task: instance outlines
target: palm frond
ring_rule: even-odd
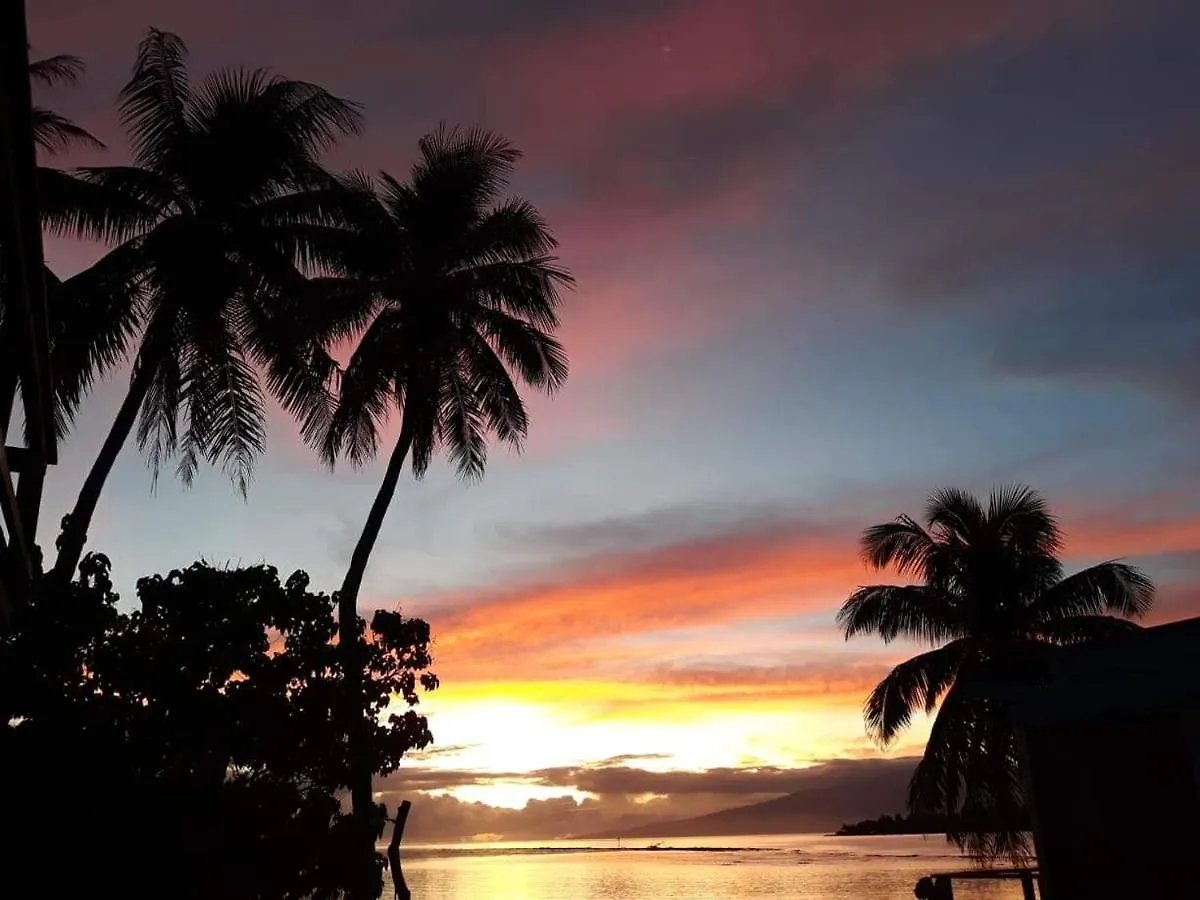
[[[195,192],[233,209],[277,196],[283,190],[332,188],[337,181],[319,166],[319,153],[341,137],[361,130],[361,115],[357,106],[309,83],[280,78],[260,69],[222,69],[206,77],[195,90],[186,114],[190,135],[185,176]]]
[[[182,398],[184,386],[183,364],[186,354],[179,349],[187,345],[179,333],[178,323],[171,316],[161,313],[148,323],[130,380],[135,380],[148,368],[150,383],[139,414],[136,436],[138,446],[145,456],[152,475],[152,485],[156,485],[163,464],[177,454],[179,443],[179,424],[183,409]]]
[[[487,458],[487,421],[476,387],[469,378],[461,357],[446,367],[439,380],[439,390],[437,419],[438,441],[447,450],[450,460],[460,477],[469,480],[477,480],[483,477]],[[414,471],[418,471],[416,461],[419,457],[414,456]]]
[[[463,336],[466,347],[466,363],[472,369],[472,387],[478,398],[481,409],[487,418],[489,427],[499,440],[518,450],[528,432],[529,421],[525,405],[515,384],[504,364],[491,347],[479,334],[469,332]]]
[[[373,246],[378,240],[378,232],[371,233],[375,223],[363,225],[362,199],[336,182],[327,187],[292,191],[257,203],[248,211],[254,230],[292,260],[295,265],[311,276],[357,276],[369,264]]]
[[[921,654],[895,666],[871,693],[864,706],[864,718],[870,738],[885,748],[910,724],[914,712],[921,708],[929,715],[935,710],[941,698],[953,685],[964,657],[969,652],[970,642],[964,638]]]
[[[48,285],[47,298],[52,326],[51,343],[51,364],[61,417],[60,428],[68,428],[80,404],[97,379],[125,358],[144,317],[145,304],[141,265],[136,248],[127,247],[120,251],[114,251],[89,268],[60,283]]]
[[[926,573],[930,556],[937,549],[932,538],[921,525],[907,515],[901,515],[895,521],[871,526],[864,531],[861,540],[862,555],[865,562],[875,570],[894,567],[900,575],[922,575]]]
[[[953,601],[944,594],[934,589],[922,586],[877,585],[859,588],[844,602],[837,615],[837,622],[847,640],[860,634],[877,633],[886,644],[902,637],[933,644],[963,636],[963,628]]]
[[[35,173],[43,226],[53,234],[113,244],[133,240],[158,220],[160,210],[146,199],[103,180],[95,180],[88,170],[70,173],[47,167],[38,167]]]
[[[124,203],[124,208],[142,211],[141,225],[146,228],[158,220],[180,213],[189,211],[187,202],[169,178],[153,170],[134,166],[101,166],[97,167],[82,167],[74,170],[74,174],[80,179],[104,192],[102,196],[111,204]]]
[[[84,61],[78,56],[63,54],[29,62],[28,72],[30,79],[49,87],[64,85],[74,85],[78,83],[86,69]]]
[[[73,145],[81,145],[92,149],[103,150],[106,145],[84,128],[65,116],[43,107],[36,106],[31,109],[31,122],[34,141],[43,150],[49,153],[55,153],[69,149]]]
[[[185,484],[192,483],[200,456],[221,466],[243,496],[247,495],[256,460],[265,450],[266,435],[263,397],[255,372],[231,336],[223,342],[209,346],[199,345],[184,376],[183,400],[186,405],[188,426],[180,441],[181,457],[177,472]]]
[[[318,449],[323,460],[332,467],[338,457],[344,455],[355,465],[361,465],[373,458],[378,449],[377,431],[386,423],[390,410],[399,400],[394,388],[397,378],[397,364],[396,343],[403,330],[396,316],[388,311],[378,315],[364,333],[345,368],[340,380],[337,406],[321,439]]]
[[[501,135],[486,129],[449,127],[443,123],[434,131],[422,137],[418,143],[420,158],[412,168],[410,179],[416,194],[445,199],[458,198],[464,208],[479,210],[493,201],[508,184],[515,164],[522,154]]]
[[[975,536],[982,535],[986,521],[985,511],[976,498],[967,492],[957,488],[950,487],[937,490],[926,503],[925,517],[928,527],[934,531],[940,531],[968,542]]]
[[[548,331],[558,327],[563,290],[574,286],[574,278],[552,257],[537,257],[520,261],[500,261],[465,267],[448,276],[456,289],[470,291],[488,308],[520,318],[540,329]]]
[[[544,219],[532,204],[521,198],[510,198],[485,214],[470,234],[463,255],[462,264],[472,267],[491,263],[519,261],[547,257],[556,249],[557,243]]]
[[[498,354],[527,384],[550,393],[560,388],[567,378],[569,365],[565,350],[557,339],[530,324],[512,316],[494,310],[483,308],[478,311],[480,330],[485,338]]]
[[[364,120],[360,104],[337,96],[315,84],[294,80],[279,79],[272,82],[264,92],[265,107],[273,114],[273,126],[290,137],[295,146],[314,156],[334,145],[340,138],[361,134]]]
[[[186,45],[177,35],[151,28],[139,45],[132,77],[119,94],[119,116],[130,137],[134,158],[145,168],[160,170],[169,165],[169,157],[179,146],[187,132],[186,112],[190,97],[190,91],[186,63],[188,53]]]
[[[438,416],[438,406],[429,400],[436,397],[436,385],[423,378],[415,378],[408,381],[401,396],[401,406],[403,410],[404,426],[413,435],[410,450],[410,468],[415,479],[422,479],[427,472],[437,448],[440,435]]]
[[[961,686],[951,687],[942,700],[941,709],[932,727],[926,747],[910,781],[908,804],[911,811],[924,813],[951,814],[959,811],[968,761],[976,737],[975,718]]]
[[[1154,585],[1148,576],[1136,567],[1115,561],[1108,561],[1088,568],[1064,578],[1043,592],[1034,602],[1030,611],[1031,622],[1043,623],[1062,618],[1113,613],[1135,618],[1144,615],[1154,603]]]
[[[993,528],[1006,540],[1023,553],[1040,554],[1050,556],[1055,555],[1062,550],[1062,536],[1056,519],[1050,512],[1047,502],[1041,494],[1025,485],[1010,485],[994,489],[989,498],[987,517]]]
[[[356,332],[368,322],[376,303],[369,290],[360,284],[341,279],[322,279],[315,281],[305,281],[292,293],[275,298],[275,303],[246,303],[245,330],[240,338],[255,364],[264,370],[268,389],[298,421],[303,439],[311,446],[318,446],[330,427],[336,406],[335,387],[339,370],[328,349],[330,345]]]

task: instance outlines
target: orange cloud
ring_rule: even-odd
[[[1158,555],[1200,550],[1200,517],[1193,515],[1178,515],[1170,518],[1126,521],[1115,519],[1091,520],[1068,533],[1067,549],[1071,556],[1094,558],[1123,558]]]
[[[441,660],[503,659],[533,648],[539,653],[582,640],[606,639],[697,625],[711,625],[831,607],[861,578],[862,570],[852,539],[836,539],[811,529],[782,527],[765,532],[752,532],[693,542],[626,557],[590,560],[582,570],[566,573],[538,584],[498,590],[488,595],[458,598],[471,604],[445,616],[434,616]]]
[[[858,556],[855,532],[851,528],[786,523],[754,523],[726,533],[646,550],[595,555],[540,578],[481,592],[423,598],[415,604],[433,622],[440,668],[454,680],[510,679],[515,671],[535,680],[543,673],[557,671],[630,674],[657,671],[664,679],[673,677],[660,665],[663,659],[688,660],[718,654],[727,659],[738,651],[733,641],[746,640],[746,652],[793,660],[799,652],[825,659],[838,640],[832,616],[844,598],[862,583],[894,581],[894,575],[867,571]],[[1180,515],[1169,519],[1127,523],[1117,518],[1091,518],[1068,528],[1068,561],[1110,557],[1133,557],[1200,549],[1200,517]],[[731,629],[814,612],[829,615],[828,630],[804,631],[793,627],[773,637]],[[747,677],[747,671],[712,669],[706,677],[727,680]],[[781,688],[780,670],[766,670]]]

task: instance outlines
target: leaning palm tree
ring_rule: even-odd
[[[479,478],[485,470],[489,434],[517,448],[526,434],[529,421],[517,382],[550,392],[562,385],[569,367],[562,346],[551,334],[557,325],[561,290],[573,281],[552,255],[556,243],[535,209],[523,199],[501,199],[519,153],[502,138],[486,131],[440,130],[419,141],[419,155],[406,184],[383,172],[376,185],[360,175],[346,180],[356,202],[351,216],[360,239],[342,262],[350,277],[329,284],[362,314],[362,334],[341,376],[337,406],[326,428],[311,420],[303,429],[331,466],[342,454],[358,466],[377,455],[380,432],[394,411],[400,419],[383,479],[355,548],[339,596],[339,640],[347,655],[349,705],[358,710],[360,627],[356,607],[363,576],[405,463],[420,479],[437,450],[444,449],[462,477]],[[351,786],[356,812],[365,816],[371,800],[369,771],[362,771]]]
[[[61,286],[91,298],[93,308],[106,311],[103,365],[127,350],[134,356],[127,392],[60,536],[55,576],[69,579],[78,563],[92,516],[111,468],[133,430],[156,475],[163,461],[178,457],[177,474],[189,482],[201,461],[222,464],[243,493],[264,442],[264,393],[258,371],[285,407],[309,421],[319,421],[331,362],[323,352],[320,319],[337,311],[306,303],[305,269],[321,261],[329,220],[325,211],[331,180],[320,167],[318,155],[338,138],[360,129],[358,108],[312,84],[272,76],[261,70],[219,70],[193,88],[188,78],[185,43],[176,36],[152,29],[140,45],[132,77],[120,94],[119,111],[130,138],[133,165],[82,169],[78,178],[110,200],[115,214],[98,222],[65,221],[94,237],[118,244],[100,262]]]
[[[895,667],[871,693],[863,711],[869,734],[881,745],[888,745],[905,729],[918,709],[938,712],[923,756],[910,782],[909,805],[915,811],[939,813],[958,823],[947,836],[977,858],[1028,856],[1014,733],[1000,705],[986,689],[998,680],[1038,678],[1053,646],[1105,639],[1139,629],[1129,618],[1141,617],[1153,603],[1153,584],[1140,570],[1119,562],[1106,562],[1064,577],[1061,560],[1062,534],[1041,495],[1020,485],[993,491],[986,506],[965,492],[949,488],[933,494],[926,507],[923,525],[907,516],[866,529],[861,540],[864,560],[876,570],[890,567],[916,581],[907,585],[877,585],[860,588],[844,603],[837,617],[846,637],[875,632],[887,643],[900,637],[935,647]]]

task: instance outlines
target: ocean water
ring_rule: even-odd
[[[403,869],[414,900],[753,900],[900,900],[913,897],[913,885],[925,874],[971,869],[971,865],[939,836],[832,837],[815,835],[772,835],[633,841],[576,841],[405,846]],[[955,883],[955,900],[1018,900],[1022,895],[1017,881]],[[384,897],[393,897],[389,883]]]

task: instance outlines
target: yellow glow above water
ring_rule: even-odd
[[[537,784],[521,777],[541,770],[579,768],[609,762],[654,771],[698,771],[720,768],[800,767],[830,758],[878,754],[863,732],[860,691],[805,698],[772,695],[769,690],[755,703],[715,701],[701,690],[602,682],[562,681],[447,686],[422,704],[436,739],[435,748],[448,748],[420,760],[420,765],[447,770],[478,772],[488,783],[451,787],[444,791],[462,800],[518,808],[530,800],[569,796],[579,800],[587,795],[568,786]],[[920,720],[891,753],[906,753],[923,745],[929,726]]]

